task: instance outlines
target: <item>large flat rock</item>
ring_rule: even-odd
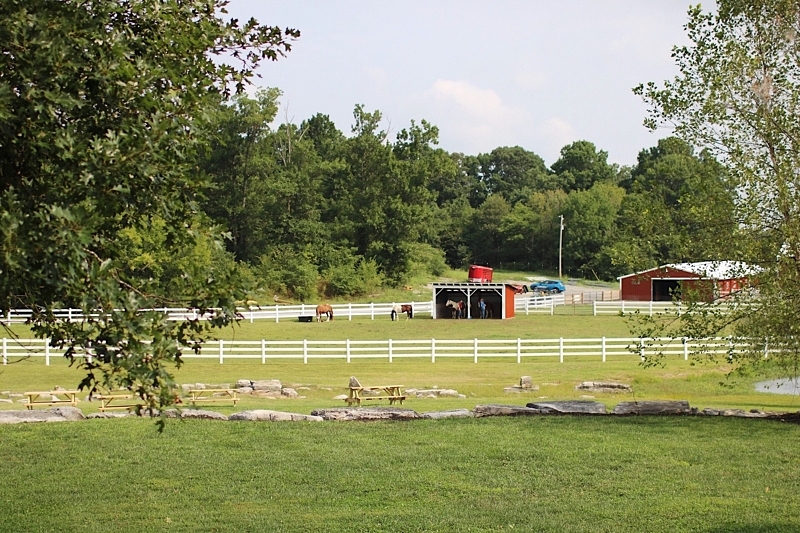
[[[621,402],[614,407],[612,413],[619,415],[685,415],[691,413],[691,409],[688,401],[675,401],[651,400],[649,401],[627,402]]]
[[[534,409],[551,411],[551,414],[608,414],[604,403],[588,400],[566,400],[564,401],[555,401],[543,402],[539,401],[526,403],[526,407]]]
[[[373,420],[410,420],[422,418],[417,412],[410,409],[390,407],[361,407],[351,408],[346,407],[342,408],[337,408],[317,409],[311,412],[312,415],[319,416],[326,420],[343,421],[360,420],[364,421]]]
[[[321,416],[309,415],[268,410],[251,410],[234,413],[228,417],[228,420],[235,421],[268,421],[272,422],[291,421],[313,421],[318,422],[324,420]]]
[[[548,414],[539,409],[530,408],[525,406],[511,405],[491,405],[476,405],[473,411],[475,417],[504,416],[524,416]]]
[[[0,424],[24,423],[37,422],[59,422],[81,420],[85,419],[85,417],[80,409],[72,407],[58,407],[41,410],[18,410],[0,411]]]
[[[425,419],[434,419],[457,418],[465,418],[474,416],[470,410],[466,409],[455,409],[453,410],[439,411],[423,413],[421,417]]]

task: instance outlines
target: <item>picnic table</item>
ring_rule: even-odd
[[[37,406],[48,406],[63,405],[67,404],[73,407],[77,407],[77,394],[81,391],[73,390],[51,390],[49,391],[32,391],[24,393],[27,398],[26,409],[31,410]]]
[[[143,404],[135,401],[131,402],[119,403],[125,400],[132,400],[138,397],[131,393],[111,393],[96,395],[93,397],[100,400],[101,404],[98,411],[103,412],[110,410],[134,409]]]
[[[217,402],[232,401],[234,406],[239,400],[238,395],[238,391],[234,389],[189,389],[190,399],[190,403],[195,404],[199,402]],[[214,394],[220,394],[217,396]]]
[[[355,404],[361,406],[361,401],[378,400],[389,400],[391,406],[397,401],[402,405],[403,400],[405,400],[405,396],[401,392],[402,385],[387,385],[385,386],[350,386],[348,397],[344,400],[349,406]],[[365,392],[374,392],[375,390],[383,393],[376,395],[366,394],[368,395],[361,395]]]

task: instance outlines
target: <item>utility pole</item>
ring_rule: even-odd
[[[558,260],[559,278],[563,277],[562,276],[562,246],[563,240],[564,220],[564,216],[560,214],[560,222],[559,245],[559,262]]]

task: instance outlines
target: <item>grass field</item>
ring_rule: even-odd
[[[190,532],[204,531],[437,532],[471,531],[784,533],[800,531],[800,461],[796,450],[800,426],[759,420],[684,417],[658,418],[535,417],[376,423],[239,423],[191,420],[172,424],[159,436],[149,421],[133,419],[0,427],[0,531],[35,532]]]
[[[800,426],[772,421],[709,417],[509,417],[431,421],[358,423],[241,423],[197,420],[170,421],[161,435],[148,419],[89,420],[75,423],[0,425],[0,531],[27,532],[273,531],[432,532],[472,531],[772,533],[800,531],[800,484],[797,448]],[[633,385],[631,394],[593,394],[610,408],[620,401],[648,399],[686,399],[694,406],[792,411],[800,408],[796,397],[754,392],[755,378],[728,380],[728,367],[669,360],[664,368],[642,368],[635,355],[612,357],[604,364],[598,358],[525,360],[487,359],[474,363],[469,359],[352,360],[271,361],[245,360],[190,360],[175,373],[178,383],[231,383],[239,379],[280,379],[285,386],[295,387],[305,398],[272,400],[245,397],[237,407],[216,405],[212,409],[225,413],[257,408],[306,413],[314,409],[344,405],[332,397],[344,392],[350,375],[356,375],[365,385],[399,383],[408,388],[454,388],[466,398],[408,399],[403,406],[424,412],[494,403],[521,405],[536,398],[573,399],[584,395],[574,385],[582,381],[620,381]],[[533,315],[506,321],[435,321],[421,317],[408,321],[353,319],[327,323],[259,322],[220,332],[225,340],[463,339],[628,337],[627,321],[615,316],[587,317],[584,308],[562,307],[555,316]],[[39,358],[0,367],[0,392],[76,386],[81,372],[55,357],[49,367]],[[523,375],[531,375],[540,389],[522,395],[503,392]],[[97,410],[97,403],[83,401],[79,407],[87,413]],[[16,409],[20,404],[1,403],[0,409]],[[27,336],[26,328],[14,327],[19,336]]]
[[[783,411],[800,409],[798,397],[755,392],[752,384],[762,377],[727,379],[729,367],[722,365],[692,364],[677,357],[668,361],[664,368],[642,368],[636,355],[611,357],[603,364],[598,357],[567,358],[562,365],[556,358],[525,360],[518,365],[514,358],[482,359],[476,365],[470,358],[426,360],[397,358],[392,364],[382,360],[311,360],[308,365],[296,360],[269,360],[263,366],[259,360],[227,359],[222,366],[214,359],[190,360],[175,373],[178,383],[233,383],[239,379],[279,379],[284,385],[298,388],[304,398],[268,400],[245,397],[236,409],[271,408],[306,413],[315,408],[344,404],[332,397],[344,393],[350,375],[355,375],[365,384],[402,384],[406,388],[451,388],[467,396],[462,399],[411,399],[404,404],[421,412],[461,407],[471,408],[480,403],[524,403],[536,398],[575,399],[583,395],[574,386],[582,381],[618,381],[633,385],[632,394],[594,394],[594,398],[610,407],[621,401],[640,399],[682,399],[698,407],[735,408]],[[482,339],[623,337],[628,335],[626,319],[616,316],[589,316],[560,314],[519,316],[511,320],[432,320],[422,317],[392,323],[387,316],[374,320],[362,318],[321,323],[300,323],[295,321],[242,323],[239,327],[220,332],[225,340],[292,340],[306,338],[310,340],[459,339],[478,337]],[[0,391],[50,390],[57,385],[67,388],[75,387],[81,378],[80,371],[55,357],[47,367],[40,358],[0,367]],[[502,389],[518,383],[521,375],[531,375],[540,389],[523,395],[505,393]],[[87,412],[96,411],[97,403],[83,402],[80,407]],[[0,409],[19,408],[14,404],[2,403]],[[222,412],[233,412],[233,407],[216,406]],[[27,331],[17,328],[20,335],[25,336]]]

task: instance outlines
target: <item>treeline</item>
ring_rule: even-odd
[[[326,115],[318,114],[296,125],[287,122],[276,129],[269,128],[278,111],[279,90],[271,89],[215,106],[205,118],[207,141],[196,170],[208,176],[211,186],[198,201],[202,212],[225,232],[225,251],[202,242],[183,259],[154,257],[160,230],[127,231],[126,240],[131,269],[157,269],[153,276],[170,276],[162,271],[172,261],[197,264],[215,262],[215,269],[247,277],[254,287],[303,300],[368,293],[383,285],[399,285],[416,274],[441,274],[447,266],[460,267],[473,263],[555,272],[558,267],[560,216],[564,217],[562,270],[568,275],[605,279],[667,262],[725,259],[731,254],[721,243],[729,243],[736,228],[732,215],[735,192],[728,183],[725,167],[705,153],[695,154],[692,147],[675,138],[661,139],[655,147],[642,150],[634,167],[622,167],[607,163],[607,154],[588,141],[577,141],[562,148],[559,159],[548,168],[541,157],[520,147],[499,147],[486,154],[466,155],[437,148],[439,129],[423,120],[399,131],[393,138],[381,128],[381,113],[356,105],[350,135],[345,135]]]

